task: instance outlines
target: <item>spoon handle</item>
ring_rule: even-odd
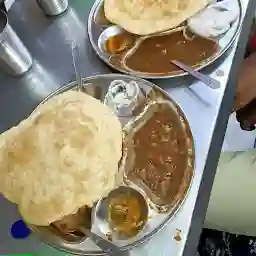
[[[178,67],[183,70],[187,72],[191,75],[199,80],[209,87],[213,89],[217,89],[220,88],[220,83],[216,80],[195,70],[192,68],[176,60],[172,60],[171,62]]]
[[[119,247],[108,241],[109,240],[104,239],[96,234],[88,230],[83,228],[81,231],[87,236],[99,247],[100,247],[103,251],[108,253],[108,255],[122,255],[122,252]]]
[[[82,77],[80,61],[81,61],[79,49],[79,47],[73,40],[72,45],[72,56],[74,69],[76,77],[76,80],[78,84],[78,89],[79,91],[83,91],[83,86]]]

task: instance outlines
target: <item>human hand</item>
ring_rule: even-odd
[[[256,121],[256,98],[248,104],[243,108],[239,109],[236,113],[237,120],[240,124],[241,128],[244,130],[250,131],[251,130],[255,130],[256,126],[255,127]]]
[[[240,70],[239,73],[237,88],[235,100],[233,108],[234,112],[244,107],[249,104],[252,100],[256,98],[256,53],[254,53],[244,60]],[[256,113],[256,108],[255,111]]]

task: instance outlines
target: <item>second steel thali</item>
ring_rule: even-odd
[[[186,75],[188,74],[180,70],[177,67],[173,66],[171,71],[160,66],[166,61],[165,65],[168,66],[168,58],[156,61],[158,63],[155,63],[154,58],[148,58],[152,51],[152,46],[159,37],[162,37],[164,42],[161,47],[165,50],[164,45],[173,45],[168,50],[168,52],[172,51],[171,55],[177,60],[181,61],[197,70],[200,70],[212,64],[217,60],[222,57],[225,52],[231,47],[239,32],[241,27],[242,17],[242,9],[240,0],[233,0],[237,3],[237,7],[239,10],[239,14],[237,20],[233,22],[229,30],[221,36],[214,38],[205,38],[196,36],[194,40],[187,40],[184,36],[184,30],[187,31],[186,23],[182,24],[178,27],[169,31],[147,36],[139,36],[128,33],[121,28],[109,22],[104,15],[104,0],[96,0],[90,12],[88,20],[88,35],[92,46],[98,56],[108,65],[114,69],[124,73],[133,75],[144,78],[153,79],[178,77]],[[124,53],[113,54],[106,50],[107,44],[107,39],[122,34],[126,35],[126,45],[131,44]],[[194,61],[187,59],[185,54],[179,58],[179,54],[176,54],[179,50],[194,55],[191,57]],[[143,59],[139,53],[144,55],[146,61],[138,67],[138,63]],[[185,40],[187,45],[184,49],[182,45]],[[173,41],[178,42],[175,47]],[[149,72],[150,68],[156,70]],[[187,35],[190,32],[185,32]],[[137,52],[137,59],[136,56],[135,52]],[[114,42],[118,44],[121,42]]]
[[[195,157],[193,137],[187,120],[184,114],[180,108],[167,93],[156,85],[137,77],[115,74],[110,74],[106,75],[99,75],[83,79],[84,88],[84,92],[100,100],[105,104],[112,108],[112,104],[109,104],[111,96],[110,92],[113,84],[124,83],[132,85],[137,85],[139,89],[136,97],[137,103],[130,115],[126,107],[118,108],[118,115],[123,127],[123,155],[119,164],[119,179],[117,187],[127,186],[139,192],[145,200],[148,210],[148,214],[143,227],[136,235],[127,239],[111,239],[122,251],[129,250],[147,241],[159,231],[175,214],[179,214],[179,209],[186,198],[190,188],[194,174]],[[83,239],[78,243],[65,238],[65,236],[61,236],[52,225],[48,227],[32,227],[33,231],[39,234],[45,242],[59,249],[75,255],[106,255],[88,239]],[[72,82],[56,91],[47,98],[43,103],[52,97],[69,90],[77,90],[77,86],[76,82]],[[91,228],[92,231],[108,239],[109,235],[100,228],[100,222],[96,219]],[[155,152],[162,149],[166,154]],[[154,129],[144,127],[148,126],[155,127]],[[146,165],[141,159],[144,159],[147,163]],[[142,170],[146,166],[147,172]],[[87,210],[81,207],[81,211]],[[164,166],[160,164],[164,162]]]

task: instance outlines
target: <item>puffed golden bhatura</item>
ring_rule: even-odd
[[[51,98],[45,103],[41,105],[26,119],[16,126],[1,134],[0,139],[0,191],[7,199],[16,204],[22,216],[27,223],[42,226],[47,226],[77,212],[83,206],[92,207],[94,203],[107,194],[115,187],[115,177],[118,171],[118,165],[122,152],[122,128],[118,119],[108,108],[95,98],[81,92],[69,91]]]
[[[116,24],[123,28],[127,31],[133,34],[142,35],[147,35],[171,29],[176,27],[201,10],[209,4],[209,0],[162,0],[104,0],[104,10],[106,18],[114,24]]]

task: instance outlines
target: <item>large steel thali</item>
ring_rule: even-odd
[[[108,74],[106,75],[99,75],[83,79],[84,88],[84,92],[87,93],[103,102],[108,91],[108,87],[113,80],[121,80],[127,83],[133,81],[138,84],[142,92],[146,97],[146,101],[132,117],[119,119],[123,124],[124,139],[123,156],[120,162],[120,172],[126,169],[126,158],[129,153],[128,146],[125,145],[128,140],[125,134],[142,119],[143,120],[144,115],[149,115],[149,109],[153,107],[155,112],[158,109],[152,105],[161,102],[168,102],[168,107],[170,107],[170,114],[173,118],[173,122],[177,122],[178,131],[185,137],[184,165],[183,169],[175,170],[180,172],[182,177],[177,186],[178,188],[171,202],[169,202],[168,207],[164,206],[159,209],[154,205],[143,187],[129,179],[127,179],[127,175],[123,175],[123,184],[133,187],[141,193],[146,199],[148,203],[149,217],[145,227],[133,238],[126,240],[112,241],[116,244],[124,251],[129,250],[147,241],[166,225],[175,214],[179,214],[178,210],[186,198],[190,188],[194,174],[195,160],[194,143],[191,131],[187,120],[184,114],[180,108],[164,90],[153,84],[140,78],[126,75],[114,74]],[[60,237],[48,227],[32,227],[33,231],[39,234],[45,242],[61,250],[78,255],[106,255],[88,239],[86,239],[80,243],[75,243],[66,241]],[[47,97],[41,104],[42,104],[55,95],[62,93],[69,90],[76,90],[77,86],[76,82],[72,82],[67,85],[62,87]],[[97,225],[97,219],[91,230],[106,238],[108,234],[103,234]],[[170,140],[170,147],[174,147]]]
[[[118,32],[121,28],[113,26],[114,24],[103,22],[98,22],[98,20],[106,19],[99,16],[104,15],[103,6],[103,0],[96,0],[90,12],[88,20],[88,33],[91,44],[93,48],[102,61],[103,61],[112,68],[121,72],[127,74],[135,75],[139,77],[151,79],[168,78],[178,77],[183,76],[188,74],[182,71],[176,71],[164,74],[152,74],[144,72],[138,72],[134,70],[128,69],[119,64],[118,65],[116,61],[112,61],[112,55],[103,50],[102,44],[106,37],[106,34],[110,36]],[[195,65],[194,66],[195,70],[200,70],[212,64],[217,60],[222,57],[231,46],[239,33],[241,27],[242,17],[242,9],[240,0],[236,0],[239,8],[239,16],[237,20],[233,23],[231,27],[226,33],[221,36],[214,38],[214,40],[218,46],[218,50],[213,54]],[[183,25],[170,31],[161,33],[161,35],[167,35],[178,31],[183,29]],[[155,35],[151,35],[153,36],[138,37],[137,41],[143,41],[143,40],[151,37],[155,37]],[[139,42],[134,44],[134,48],[140,48],[136,46],[142,42]]]

